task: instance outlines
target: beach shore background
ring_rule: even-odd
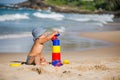
[[[61,59],[62,61],[66,59],[70,60],[70,64],[64,64],[63,66],[59,67],[55,67],[50,64],[51,65],[42,66],[26,65],[24,64],[18,67],[12,67],[8,65],[11,63],[20,63],[25,61],[26,59],[27,53],[0,53],[0,80],[120,80],[120,31],[106,31],[102,32],[85,32],[78,34],[81,36],[79,37],[84,37],[101,40],[109,42],[114,44],[114,45],[107,47],[93,49],[89,50],[72,52],[73,51],[63,52],[61,53],[62,59]],[[51,61],[51,53],[47,53],[43,54],[50,63]]]
[[[0,80],[120,80],[120,17],[120,9],[119,5],[120,1],[118,0],[110,0],[108,3],[108,0],[81,0],[44,0],[7,0],[0,0]],[[42,29],[46,29],[50,33],[54,30],[58,30],[60,33],[59,40],[60,38],[61,54],[61,61],[68,60],[70,61],[70,64],[64,64],[60,67],[55,67],[50,64],[46,65],[29,65],[23,64],[26,60],[27,55],[29,52],[34,42],[31,33],[34,27],[38,27]],[[43,55],[44,55],[48,62],[52,62],[52,50],[51,52],[52,45],[51,41],[47,41],[49,42],[45,43]],[[22,1],[26,1],[23,4]],[[17,66],[14,64],[18,64]]]

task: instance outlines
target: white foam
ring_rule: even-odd
[[[30,32],[25,32],[27,33],[17,34],[12,34],[0,35],[0,39],[7,39],[18,38],[31,37],[32,36]]]
[[[102,23],[102,24],[106,24],[108,22],[113,22],[114,15],[110,14],[105,14],[101,15],[95,14],[91,14],[87,15],[89,14],[84,15],[83,13],[83,15],[79,14],[76,16],[77,15],[69,17],[68,19],[76,21],[85,22],[91,21],[95,21],[96,23],[96,21]]]
[[[60,14],[56,13],[53,12],[48,14],[37,12],[33,14],[35,17],[43,18],[47,18],[57,20],[63,20],[64,16]]]
[[[65,28],[61,26],[62,27],[58,27],[52,29],[55,30],[56,30],[60,32],[65,32]]]
[[[104,24],[106,24],[108,22],[113,22],[114,15],[104,14],[102,15],[97,15],[89,17],[91,18],[91,20],[100,22]]]
[[[11,21],[24,19],[29,19],[29,17],[27,13],[23,13],[25,14],[8,14],[0,15],[0,21],[6,21],[13,20]]]
[[[83,22],[89,21],[91,19],[87,18],[73,18],[75,19],[71,18],[69,19],[73,20]]]

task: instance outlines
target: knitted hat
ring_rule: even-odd
[[[45,32],[46,30],[42,28],[36,27],[38,28],[35,28],[32,30],[33,40],[35,40]]]

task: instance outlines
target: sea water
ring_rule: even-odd
[[[109,22],[113,22],[114,15],[110,14],[100,14],[102,15],[96,14],[82,14],[66,13],[62,13],[52,12],[49,10],[35,10],[23,8],[17,9],[11,9],[1,8],[0,11],[0,52],[29,52],[33,44],[33,38],[31,32],[33,28],[37,27],[44,28],[48,30],[57,30],[59,31],[61,35],[59,38],[61,42],[61,51],[73,51],[71,52],[77,51],[91,49],[108,46],[111,45],[110,43],[98,40],[91,39],[82,37],[80,37],[80,33],[83,32],[99,32],[108,30],[109,32],[109,27],[108,29],[104,29],[109,26],[104,26]],[[49,42],[45,43],[45,47],[44,51],[51,51],[52,44],[51,41],[47,41]]]

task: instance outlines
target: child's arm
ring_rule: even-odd
[[[43,44],[44,43],[50,40],[53,36],[58,34],[58,31],[54,31],[55,32],[51,32],[53,33],[48,35],[49,36],[46,36],[43,38],[40,37],[39,42]],[[44,35],[44,34],[43,33],[43,35]]]

